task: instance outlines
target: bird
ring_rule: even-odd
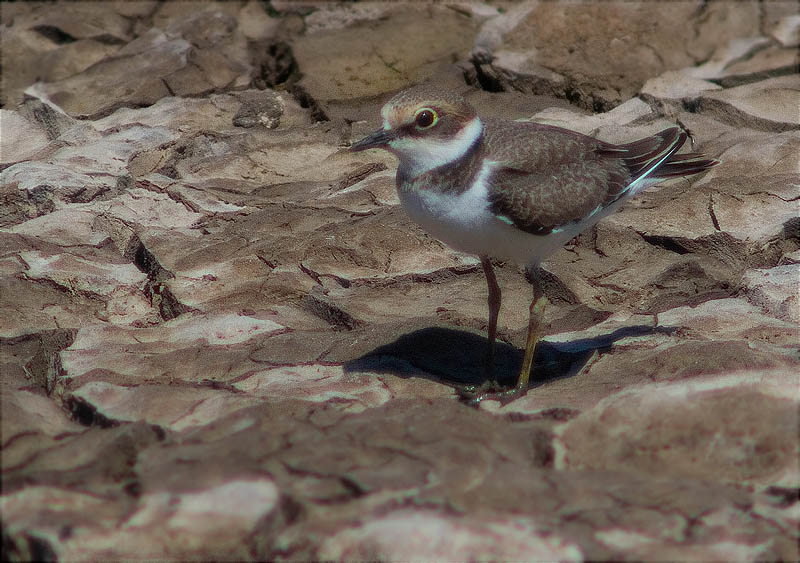
[[[501,295],[491,260],[512,261],[522,266],[533,290],[523,362],[514,388],[506,391],[516,396],[527,392],[536,344],[541,336],[543,314],[547,303],[537,274],[541,262],[577,235],[585,231],[647,187],[666,180],[702,173],[720,162],[699,153],[677,153],[689,136],[675,125],[653,135],[624,144],[614,144],[564,128],[534,122],[480,117],[472,105],[454,91],[423,84],[398,92],[381,108],[382,127],[349,146],[352,152],[383,148],[397,157],[396,183],[399,199],[406,213],[429,234],[454,249],[478,256],[488,284],[488,346],[485,358],[487,376],[484,391],[501,388],[492,375]],[[476,392],[477,401],[488,395]]]

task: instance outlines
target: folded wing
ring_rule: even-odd
[[[671,127],[652,136],[628,144],[614,145],[574,132],[559,128],[530,123],[515,123],[513,127],[493,128],[489,123],[485,131],[490,158],[497,164],[489,177],[490,209],[500,219],[526,232],[543,235],[559,230],[599,212],[621,198],[634,193],[648,179],[667,179],[705,171],[717,162],[695,153],[678,155],[674,154],[686,141],[687,135],[679,127]],[[525,146],[517,146],[512,140],[526,138]]]

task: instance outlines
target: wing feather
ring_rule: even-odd
[[[686,140],[686,135],[677,126],[628,144],[614,145],[568,130],[531,123],[505,122],[501,128],[489,122],[486,129],[487,156],[496,163],[489,178],[490,209],[499,218],[529,233],[543,235],[562,229],[595,213],[623,197],[666,162]],[[665,176],[675,176],[677,171],[692,168],[676,159]]]

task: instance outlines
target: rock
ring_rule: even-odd
[[[0,141],[0,153],[2,160],[2,165],[22,161],[33,156],[47,144],[49,140],[45,132],[16,112],[7,110],[0,110],[0,125],[4,131]]]
[[[164,30],[154,28],[129,43],[109,58],[74,76],[53,83],[41,83],[29,93],[52,101],[74,117],[104,117],[120,107],[150,105],[168,95],[188,95],[206,93],[233,86],[244,87],[249,83],[250,68],[247,59],[245,40],[235,29],[235,20],[220,12],[202,11],[186,20],[174,23]]]
[[[495,90],[522,89],[527,92],[553,94],[566,97],[581,107],[608,110],[631,97],[646,80],[668,70],[675,70],[707,58],[714,44],[757,31],[758,14],[753,4],[711,7],[697,32],[685,24],[701,6],[692,2],[673,3],[655,16],[652,6],[634,3],[612,2],[594,6],[542,3],[529,3],[484,24],[474,52],[478,80],[484,88]],[[656,32],[649,23],[655,17],[662,23]],[[636,38],[647,37],[647,41],[640,43]],[[711,43],[705,38],[712,35],[715,42]]]
[[[0,186],[6,212],[1,224],[8,226],[19,224],[26,220],[45,215],[70,203],[86,203],[103,196],[119,192],[125,179],[115,177],[110,174],[90,174],[77,172],[71,167],[42,162],[28,161],[11,166],[0,173]]]
[[[515,29],[528,15],[535,6],[536,2],[525,2],[509,8],[502,13],[498,12],[481,26],[479,33],[475,40],[475,45],[472,55],[473,59],[482,62],[488,62],[495,51],[502,46],[505,35]]]
[[[166,550],[181,558],[199,557],[208,552],[205,543],[209,536],[215,537],[221,554],[237,554],[245,558],[248,550],[229,538],[256,530],[261,519],[267,517],[277,506],[279,494],[271,480],[254,477],[250,479],[242,479],[177,494],[161,491],[148,492],[141,496],[132,514],[122,514],[114,510],[113,503],[92,495],[75,493],[48,487],[33,487],[31,494],[59,508],[53,518],[42,526],[42,537],[30,536],[28,548],[31,554],[52,553],[54,544],[71,558],[113,557],[135,550],[151,556]],[[4,512],[11,517],[11,531],[17,535],[29,522],[24,517],[24,510],[17,495],[12,495],[4,504]],[[83,510],[90,510],[105,517],[105,524],[91,526],[79,516]],[[81,536],[112,533],[103,541],[90,545],[81,540]],[[221,525],[214,515],[227,510],[230,516]],[[65,525],[77,535],[61,539]],[[171,545],[175,538],[180,538],[180,548],[174,549]],[[15,544],[17,555],[24,555],[25,551]],[[242,504],[252,506],[250,510],[242,511]],[[44,516],[37,512],[34,516]]]
[[[797,47],[800,43],[800,15],[796,14],[793,14],[782,17],[771,32],[772,37],[778,41],[783,47]]]
[[[769,483],[793,473],[797,465],[791,436],[797,424],[797,395],[787,394],[792,376],[786,370],[732,375],[726,379],[695,380],[688,384],[682,383],[633,388],[605,399],[564,426],[559,433],[559,444],[556,448],[556,465],[576,469],[589,467],[658,474],[661,468],[669,466],[670,472],[715,481]],[[749,407],[758,405],[768,416],[757,421],[742,415],[745,403]],[[609,448],[611,435],[620,448]],[[698,449],[707,452],[705,456],[692,456]]]
[[[239,28],[244,36],[249,40],[259,41],[269,39],[276,35],[279,24],[279,20],[268,15],[263,5],[255,0],[250,0],[242,8],[239,12],[238,19]]]
[[[466,559],[480,559],[499,556],[503,558],[536,560],[551,559],[581,559],[582,553],[578,546],[563,539],[538,531],[534,521],[522,520],[509,521],[497,520],[488,522],[417,511],[404,511],[400,510],[361,526],[343,530],[323,541],[318,552],[320,557],[326,559],[351,559],[370,558],[416,560],[428,560],[454,556]],[[423,533],[414,543],[403,540],[412,530]]]
[[[27,462],[40,451],[56,446],[58,439],[83,432],[86,428],[69,418],[44,392],[31,387],[31,381],[26,378],[23,369],[12,364],[4,364],[2,407],[5,412],[2,429],[2,439],[4,446],[4,453],[2,461],[2,471],[8,471]]]
[[[19,257],[26,266],[24,277],[36,283],[45,282],[71,294],[79,293],[106,301],[106,312],[97,316],[101,319],[116,324],[153,321],[150,303],[144,293],[144,287],[147,277],[138,268],[126,261],[121,264],[108,264],[69,254],[50,256],[37,251],[19,253]]]
[[[74,342],[62,354],[62,365],[69,380],[73,380],[89,372],[96,366],[92,350],[102,347],[107,350],[113,347],[118,348],[119,362],[115,367],[111,358],[106,359],[110,362],[108,368],[119,373],[134,376],[146,375],[149,368],[136,362],[136,349],[151,349],[156,353],[167,354],[182,350],[189,345],[209,348],[241,344],[259,335],[270,334],[280,331],[284,328],[268,319],[258,319],[238,314],[185,315],[166,324],[153,327],[128,327],[109,325],[96,325],[79,331]],[[128,355],[134,360],[127,365],[121,360]],[[184,372],[182,377],[186,378],[189,372]]]
[[[706,79],[713,78],[718,78],[724,75],[724,71],[731,65],[742,60],[745,60],[769,44],[769,39],[762,36],[742,38],[737,38],[730,41],[723,47],[716,49],[711,58],[703,64],[693,68],[685,69],[684,73],[694,77]]]
[[[7,67],[3,79],[3,105],[14,110],[23,100],[23,90],[37,80],[48,81],[60,80],[84,71],[93,65],[113,55],[133,37],[130,23],[115,5],[92,6],[88,4],[77,4],[64,13],[52,11],[44,4],[29,4],[12,15],[4,9],[4,22],[9,33],[4,33],[3,46]]]
[[[75,328],[88,324],[112,321],[120,323],[152,320],[154,313],[151,309],[149,300],[143,293],[143,276],[109,244],[109,236],[91,232],[90,227],[93,216],[58,212],[42,218],[42,227],[51,227],[50,232],[59,243],[73,248],[64,248],[37,236],[42,233],[29,220],[24,227],[33,227],[36,234],[28,234],[22,229],[16,234],[3,234],[8,247],[3,251],[3,267],[1,276],[3,309],[12,313],[4,316],[0,329],[4,338],[14,338],[47,330]],[[77,219],[78,226],[70,222],[58,224],[61,219]],[[77,239],[73,238],[81,227],[87,229]],[[96,245],[86,236],[95,236]]]
[[[240,98],[243,102],[241,107],[233,119],[233,125],[239,127],[252,127],[260,124],[270,129],[277,127],[280,121],[283,110],[280,97],[273,93],[271,97],[266,96],[260,92],[252,92],[252,95],[245,97],[243,92]]]
[[[734,139],[732,135],[728,135],[723,144],[727,145],[721,155],[725,158],[721,163],[719,168],[711,169],[712,178],[703,177],[699,180],[698,185],[707,184],[720,170],[724,171],[727,178],[752,177],[757,174],[778,177],[792,177],[800,172],[800,167],[792,157],[792,153],[796,150],[800,137],[797,132],[789,131],[784,133],[770,134],[748,132]],[[791,186],[785,186],[785,190],[778,187],[778,193],[788,200],[793,199]]]
[[[390,399],[391,395],[382,383],[376,378],[365,375],[360,376],[346,376],[341,367],[307,366],[283,367],[262,371],[236,383],[234,388],[244,390],[250,395],[273,398],[280,397],[305,400],[322,403],[333,400],[339,403],[341,408],[347,412],[358,412],[381,405]],[[352,403],[346,407],[342,403]]]
[[[728,298],[708,301],[695,307],[679,307],[660,314],[659,319],[660,326],[692,327],[692,331],[703,337],[745,338],[749,341],[759,341],[784,348],[784,352],[790,354],[796,353],[792,346],[792,339],[796,337],[800,331],[797,326],[790,322],[763,315],[758,308],[743,300]],[[748,322],[735,323],[735,319],[742,318],[742,314],[752,315]]]
[[[18,109],[19,113],[30,122],[34,123],[45,132],[49,140],[56,140],[76,126],[78,122],[70,117],[57,106],[52,105],[36,98],[27,97]]]
[[[796,67],[796,54],[793,48],[773,48],[759,50],[752,56],[736,62],[727,67],[717,81],[720,84],[729,87],[745,84],[763,78],[775,77],[792,74]]]
[[[680,71],[668,71],[663,74],[655,78],[649,80],[642,86],[641,95],[648,96],[659,99],[666,99],[691,100],[696,99],[705,92],[722,89],[718,85],[706,80],[691,77]]]
[[[727,89],[723,91],[705,93],[700,101],[705,111],[715,114],[725,120],[762,130],[773,131],[786,131],[800,128],[800,113],[796,110],[800,103],[800,79],[795,74]]]
[[[374,4],[370,3],[351,8],[333,4],[313,6],[313,9],[304,20],[307,34],[315,34],[321,32],[339,30],[367,22],[374,22],[382,18],[386,18],[391,11],[388,5]]]
[[[7,232],[22,235],[27,239],[25,248],[29,244],[36,247],[46,243],[70,246],[76,245],[101,246],[110,238],[106,232],[96,230],[95,225],[97,221],[96,214],[90,210],[71,207],[52,212],[48,215],[39,216],[10,228]],[[15,247],[14,251],[19,251],[20,247]]]
[[[274,1],[145,3],[86,5],[3,4],[4,55],[0,173],[0,328],[3,550],[9,559],[378,559],[797,560],[798,302],[797,148],[792,3],[562,4],[328,5]],[[540,277],[548,302],[527,393],[466,406],[463,387],[486,381],[487,288],[477,257],[457,253],[424,233],[401,209],[395,186],[396,158],[378,151],[350,154],[347,145],[380,126],[380,103],[394,90],[422,79],[462,94],[485,116],[530,119],[625,143],[677,124],[693,138],[682,150],[703,152],[721,162],[705,174],[651,187],[547,259]],[[516,264],[495,263],[503,296],[492,375],[505,385],[515,380],[521,363],[532,290]]]
[[[763,270],[750,270],[745,273],[742,282],[743,288],[750,301],[761,307],[768,313],[780,319],[795,322],[800,322],[800,305],[796,291],[797,277],[797,267],[794,263]]]
[[[292,42],[293,54],[304,75],[299,84],[312,99],[323,104],[332,101],[375,96],[420,82],[436,73],[453,58],[469,51],[476,29],[472,18],[444,6],[432,5],[392,9],[380,19],[372,21],[372,12],[386,10],[375,6],[362,8],[366,22],[359,25],[355,34],[349,28],[335,29],[340,25],[346,25],[344,21],[336,24],[326,23],[326,30],[319,24]],[[318,19],[330,21],[330,16],[324,16],[324,10]],[[411,34],[415,38],[413,42],[406,41]],[[418,25],[421,20],[426,23],[422,26]],[[329,7],[334,14],[338,11]]]

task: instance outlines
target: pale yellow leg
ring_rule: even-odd
[[[536,345],[541,335],[545,309],[547,304],[547,300],[544,296],[539,283],[537,274],[534,269],[533,271],[526,272],[526,276],[533,288],[533,297],[529,311],[529,322],[526,342],[526,346],[521,369],[516,387],[516,392],[524,392],[527,388],[529,383],[530,373],[532,367]]]
[[[530,375],[536,346],[541,336],[544,313],[547,303],[547,298],[542,296],[533,301],[530,307],[530,314],[526,346],[521,369],[516,387],[517,391],[522,392],[528,388]]]

